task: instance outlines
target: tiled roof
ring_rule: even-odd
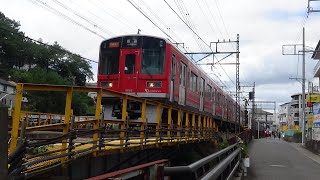
[[[9,82],[5,80],[0,78],[0,84],[4,84],[5,85],[14,87],[16,85],[14,85]]]

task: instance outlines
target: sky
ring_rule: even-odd
[[[184,52],[209,52],[209,42],[235,40],[238,33],[240,37],[240,86],[252,86],[255,81],[256,101],[276,101],[278,105],[291,101],[291,95],[302,91],[300,82],[291,78],[302,78],[302,56],[282,55],[282,46],[289,44],[302,44],[302,26],[306,28],[306,45],[312,49],[315,48],[320,38],[320,13],[311,13],[306,15],[308,0],[147,0],[41,0],[0,0],[0,11],[10,18],[20,22],[22,31],[28,36],[35,39],[41,38],[45,43],[51,44],[56,41],[65,48],[72,52],[93,60],[98,61],[99,45],[103,40],[116,36],[137,33],[139,28],[141,34],[145,34],[167,38],[174,42],[184,43]],[[228,91],[235,92],[235,65],[221,65],[217,64],[213,67],[206,65],[200,65],[213,79],[222,86],[226,86]],[[311,54],[306,54],[306,80],[319,86],[319,80],[313,77],[313,69],[318,61],[311,59]],[[236,51],[236,43],[227,43],[218,47],[218,51]],[[220,62],[227,63],[234,63],[236,59],[234,54]],[[244,97],[248,96],[247,92],[251,91],[253,87],[242,87]],[[315,10],[320,8],[320,2],[312,2],[311,7]],[[210,56],[199,63],[213,63],[213,57]],[[92,71],[96,74],[98,65],[92,62]],[[221,59],[226,55],[216,55],[214,61]],[[286,48],[284,52],[292,52],[291,48]],[[194,56],[195,61],[202,56]],[[142,11],[152,22],[141,13]]]

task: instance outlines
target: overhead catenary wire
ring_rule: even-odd
[[[155,26],[163,33],[167,36],[170,41],[174,43],[177,43],[177,41],[162,28],[147,15],[146,12],[145,12],[136,4],[132,1],[130,0],[126,0],[137,10],[146,18]],[[188,52],[186,48],[184,46],[183,49],[187,52]]]
[[[128,27],[133,31],[135,31],[140,28],[136,25],[132,23],[127,19],[119,13],[118,13],[110,8],[109,10],[108,8],[108,10],[103,7],[107,6],[100,0],[96,1],[88,1],[91,3],[96,7],[100,9],[103,13],[111,17],[117,21],[118,22],[119,22]],[[96,3],[100,3],[100,5],[98,4]],[[111,14],[114,13],[115,15]]]
[[[0,27],[0,29],[4,30],[8,32],[13,33],[22,37],[29,40],[40,44],[51,48],[57,50],[67,53],[67,54],[76,56],[90,62],[97,63],[98,63],[97,61],[83,57],[77,54],[75,54],[67,50],[56,47],[42,42],[38,40],[36,40],[25,35],[12,31],[2,27]]]
[[[93,11],[95,12],[89,11],[93,9],[92,8],[87,6],[88,7],[82,7],[84,6],[77,3],[78,1],[73,0],[69,0],[69,1],[72,5],[76,5],[78,10],[79,9],[80,9],[84,11],[89,13],[92,17],[96,18],[100,23],[98,24],[104,23],[102,24],[108,25],[106,24],[110,24],[110,22],[103,18],[97,14],[95,14],[99,11]],[[134,31],[138,28],[134,29],[133,28],[127,25],[125,25],[125,26]],[[126,30],[126,28],[121,28],[125,33],[129,33]],[[122,22],[122,21],[118,19],[120,18],[118,18],[116,22]],[[98,6],[96,7],[100,7],[102,6]]]
[[[182,17],[182,19],[183,17],[185,21],[197,34],[198,32],[190,16],[190,14],[187,9],[184,3],[182,2],[184,1],[176,0],[174,1],[179,10]],[[194,39],[201,51],[205,51],[205,48],[203,44],[199,39],[193,32],[192,35]]]
[[[175,38],[176,39],[180,42],[182,42],[181,38],[178,38],[180,37],[176,34],[174,32],[165,21],[160,18],[151,8],[144,0],[141,0],[142,4],[146,7],[159,22],[163,24],[166,29],[171,32],[171,33]]]
[[[175,42],[178,42],[174,40],[168,33],[163,30],[163,28],[162,28],[147,15],[137,4],[134,4],[134,2],[130,0],[126,0],[137,10],[146,18],[155,26],[169,38]]]
[[[197,32],[195,32],[195,30],[181,17],[172,7],[166,0],[163,0],[168,7],[172,10],[185,25],[199,38],[208,48],[209,46],[209,49],[213,52],[209,45],[201,38]],[[229,78],[230,79],[231,79],[227,73],[225,72],[227,71],[224,71]],[[234,84],[234,83],[232,80],[233,84]],[[215,56],[214,57],[217,59]]]
[[[167,5],[178,17],[194,34],[208,47],[210,48],[210,46],[198,35],[199,34],[195,32],[182,18],[172,7],[166,0],[163,1],[167,4]]]
[[[98,23],[95,22],[91,20],[86,17],[75,11],[71,8],[61,2],[57,0],[51,0],[55,3],[66,10],[70,12],[76,16],[90,24],[95,28],[99,29],[104,32],[110,35],[114,36],[115,34],[109,30],[106,29],[99,26]]]
[[[104,36],[89,28],[82,24],[78,22],[61,12],[44,2],[43,2],[40,0],[28,0],[31,2],[36,5],[49,11],[53,13],[74,24],[88,31],[93,34],[94,34],[103,39],[107,39]]]
[[[229,39],[231,39],[227,28],[225,24],[224,19],[221,14],[221,12],[218,4],[219,2],[219,0],[215,0],[217,1],[214,1],[216,6],[218,10],[218,13],[223,24],[223,26]],[[237,48],[233,46],[235,45],[233,44],[230,45],[235,49]],[[205,1],[206,3],[206,0]]]

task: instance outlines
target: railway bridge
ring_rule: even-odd
[[[139,179],[164,179],[168,178],[177,179],[187,176],[187,179],[219,178],[224,179],[231,178],[239,168],[240,156],[240,145],[236,142],[239,136],[247,144],[251,139],[250,131],[241,128],[243,132],[237,132],[222,134],[231,146],[222,147],[218,150],[218,143],[222,144],[220,128],[236,127],[236,125],[226,119],[220,119],[212,115],[203,113],[165,102],[149,100],[98,88],[71,86],[28,84],[16,84],[16,93],[15,108],[10,112],[11,116],[7,116],[8,112],[5,108],[1,107],[1,122],[9,122],[9,125],[2,126],[1,132],[10,132],[1,134],[2,145],[1,156],[6,157],[1,160],[1,166],[5,171],[2,175],[7,174],[7,178],[16,179],[42,178],[49,179],[83,179],[97,176],[96,179],[107,179],[117,177],[124,179],[134,178]],[[58,92],[65,97],[65,114],[53,114],[49,112],[33,112],[25,111],[22,100],[25,93],[42,92]],[[72,97],[75,92],[86,93],[93,92],[97,93],[95,116],[78,116],[72,113]],[[104,118],[103,108],[101,104],[103,95],[121,99],[121,119]],[[142,104],[141,117],[135,119],[130,119],[127,110],[128,102],[138,102]],[[155,113],[148,112],[150,106],[154,107]],[[12,117],[12,121],[7,120]]]

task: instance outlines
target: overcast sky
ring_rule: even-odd
[[[282,56],[282,44],[302,44],[302,26],[306,27],[306,45],[314,49],[320,37],[320,13],[312,13],[306,18],[308,0],[165,0],[130,0],[138,9],[146,13],[153,23],[145,17],[127,0],[21,0],[0,0],[0,11],[10,18],[20,22],[22,31],[28,36],[35,39],[41,38],[45,42],[51,44],[56,41],[67,49],[89,59],[98,60],[99,45],[104,38],[127,34],[136,34],[139,28],[142,34],[154,35],[168,38],[168,34],[172,41],[185,43],[185,49],[190,52],[208,51],[209,42],[220,40],[236,40],[236,35],[240,33],[240,85],[252,85],[256,82],[256,98],[260,100],[275,101],[279,104],[290,101],[292,94],[301,92],[301,85],[298,81],[288,79],[297,77],[301,79],[302,65],[302,58],[297,56]],[[221,84],[227,84],[229,91],[235,91],[235,65],[215,65],[215,67],[202,66],[212,77]],[[313,69],[318,61],[311,60],[311,55],[306,55],[306,79],[313,81],[318,85],[318,79],[313,79]],[[166,2],[182,17],[197,34],[196,36],[179,18],[169,7]],[[235,51],[235,44],[229,44],[219,47],[219,51]],[[235,55],[226,58],[223,62],[230,63],[235,62]],[[316,2],[310,5],[315,9],[320,9],[320,3]],[[92,64],[92,70],[96,75],[97,69],[97,64]],[[212,62],[212,56],[202,61],[201,63]],[[248,92],[253,88],[243,88],[243,91]],[[224,57],[218,56],[215,61]],[[157,28],[154,23],[162,29]],[[220,83],[217,78],[221,79]]]

